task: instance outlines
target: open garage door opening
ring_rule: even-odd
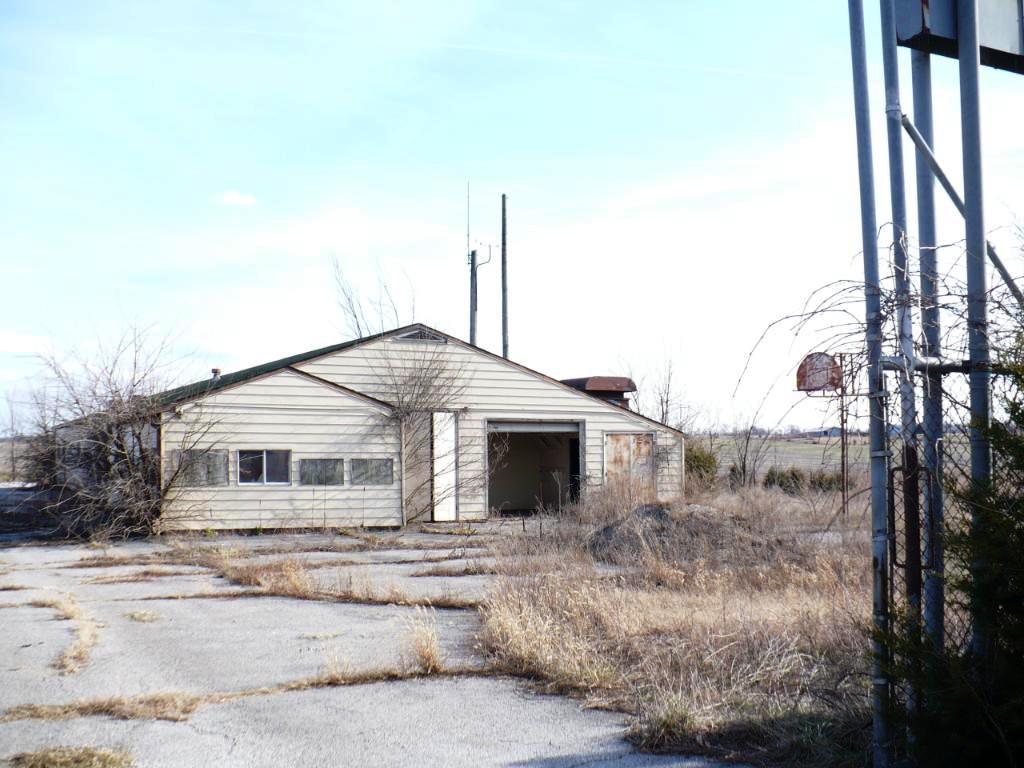
[[[581,470],[580,435],[579,424],[574,422],[491,422],[488,426],[488,505],[492,514],[528,514],[539,510],[558,511],[579,498]]]

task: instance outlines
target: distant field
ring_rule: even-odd
[[[770,466],[785,467],[798,467],[807,471],[811,471],[823,468],[838,470],[840,465],[840,446],[838,438],[793,438],[771,437],[764,443],[762,453],[764,458],[758,463],[762,472]],[[867,438],[862,436],[849,437],[849,464],[851,472],[867,471],[868,463],[868,445]],[[726,474],[736,455],[735,439],[730,437],[715,439],[714,449],[720,460],[720,472]],[[752,452],[760,443],[755,441],[751,448]]]

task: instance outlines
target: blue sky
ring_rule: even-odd
[[[671,358],[684,396],[715,422],[748,417],[772,384],[762,421],[780,420],[794,400],[790,378],[805,344],[782,332],[769,338],[735,396],[732,392],[749,350],[767,323],[799,308],[810,291],[829,280],[858,275],[859,248],[846,3],[653,2],[127,3],[8,1],[0,5],[0,242],[5,288],[0,315],[0,387],[25,393],[37,368],[33,353],[82,351],[134,324],[174,337],[184,380],[204,376],[211,365],[232,369],[329,343],[344,336],[330,270],[333,258],[368,296],[385,280],[399,297],[402,314],[466,337],[466,183],[470,181],[472,242],[483,251],[498,240],[498,196],[510,195],[511,356],[557,377],[626,372],[649,382]],[[1024,205],[1024,138],[1019,130],[1024,81],[999,73],[984,73],[989,226],[1014,271],[1023,271],[1012,227]],[[958,174],[955,62],[935,62],[938,152]],[[481,268],[481,343],[500,350],[498,269],[494,264]],[[867,4],[877,160],[883,160],[877,11]],[[940,209],[945,235],[960,240],[963,228],[949,207]],[[822,420],[811,403],[784,418],[810,424]]]

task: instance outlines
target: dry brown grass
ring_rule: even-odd
[[[409,574],[413,577],[460,577],[480,575],[489,575],[499,573],[493,565],[471,562],[461,565],[455,565],[443,563],[419,570]]]
[[[74,562],[61,566],[66,569],[79,569],[102,568],[129,566],[140,566],[173,562],[174,554],[166,552],[129,555],[95,555],[82,558]]]
[[[216,567],[219,574],[232,583],[253,588],[246,596],[276,596],[297,599],[326,601],[458,609],[474,608],[479,605],[479,601],[446,594],[424,597],[412,596],[392,581],[382,586],[365,577],[339,578],[333,587],[326,586],[310,572],[305,562],[296,558],[239,564],[223,559]]]
[[[323,688],[356,686],[421,678],[431,676],[456,677],[478,677],[494,673],[486,668],[452,667],[438,666],[430,670],[420,666],[384,667],[353,669],[330,655],[321,671],[314,675],[269,686],[203,694],[194,694],[174,691],[128,697],[111,697],[80,700],[63,704],[28,704],[11,707],[0,716],[0,722],[10,722],[22,720],[62,720],[94,716],[105,716],[122,720],[149,720],[186,721],[203,705],[224,703],[244,698]]]
[[[134,764],[134,760],[128,752],[121,750],[112,750],[88,746],[60,747],[47,747],[37,751],[17,753],[9,759],[12,768],[128,768]]]
[[[74,626],[74,640],[53,662],[53,666],[63,674],[75,674],[87,663],[92,650],[98,640],[98,623],[77,602],[71,594],[56,598],[43,598],[32,600],[27,604],[35,607],[53,609],[58,620],[72,621]]]
[[[179,692],[164,692],[130,697],[108,697],[82,700],[61,704],[27,704],[14,706],[5,711],[0,721],[6,722],[29,719],[52,720],[63,720],[86,716],[104,716],[124,720],[155,720],[184,721],[206,701],[204,696]]]
[[[33,589],[35,588],[27,585],[19,584],[15,584],[4,584],[0,585],[0,591],[17,591]]]
[[[73,641],[57,658],[53,663],[54,667],[63,674],[73,674],[79,672],[88,661],[92,650],[98,640],[98,625],[93,619],[87,618],[75,623],[75,637]]]
[[[435,674],[441,672],[446,664],[438,637],[436,615],[433,611],[419,606],[413,616],[407,619],[406,634],[404,639],[403,660],[407,666],[427,674]]]
[[[223,599],[258,597],[284,597],[294,599],[379,605],[420,606],[431,608],[459,610],[477,608],[481,601],[445,592],[438,595],[412,596],[393,581],[381,585],[364,576],[339,577],[333,586],[326,585],[312,574],[305,562],[296,558],[289,558],[251,563],[235,561],[226,557],[210,558],[206,565],[228,581],[245,588],[230,590],[207,590],[191,593],[174,593],[124,599],[131,602],[142,600]]]
[[[464,522],[460,524],[448,526],[443,525],[439,526],[435,524],[421,524],[419,530],[424,533],[442,535],[460,536],[465,537],[482,535],[478,529],[474,529],[471,522]]]
[[[149,611],[131,611],[124,613],[125,617],[133,621],[141,623],[152,623],[158,621],[160,618],[159,614]]]
[[[631,520],[608,531],[604,528],[628,509],[580,510],[576,516],[545,523],[545,538],[518,536],[504,543],[499,568],[519,575],[500,579],[483,607],[482,644],[502,671],[530,676],[547,690],[584,696],[592,705],[617,708],[633,714],[630,737],[643,748],[697,753],[764,764],[851,765],[862,763],[868,721],[863,636],[860,626],[870,609],[870,556],[861,532],[853,526],[830,538],[807,535],[825,527],[832,513],[821,504],[811,513],[798,500],[759,491],[711,500],[715,509],[680,510],[666,523],[652,526]]]
[[[168,569],[146,568],[142,570],[125,574],[117,574],[94,577],[84,582],[91,584],[116,584],[146,582],[160,578],[197,575],[196,571],[177,569]]]
[[[56,614],[56,618],[63,620],[76,620],[84,618],[86,614],[71,594],[62,597],[54,598],[41,598],[32,600],[28,604],[34,607],[52,609]]]

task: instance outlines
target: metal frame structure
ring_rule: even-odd
[[[944,561],[940,537],[945,517],[943,490],[943,375],[966,372],[969,386],[970,484],[980,488],[991,480],[992,459],[987,435],[991,417],[991,380],[986,263],[988,257],[1022,310],[1024,297],[985,236],[979,86],[983,44],[987,64],[1024,72],[1024,58],[1018,41],[1008,50],[995,52],[979,33],[978,0],[955,0],[955,19],[951,0],[931,4],[917,0],[880,0],[889,186],[892,215],[896,334],[891,355],[883,354],[882,316],[866,52],[862,0],[848,0],[862,231],[870,441],[873,574],[873,763],[878,768],[894,764],[897,738],[891,719],[894,682],[888,674],[892,652],[885,640],[891,632],[894,567],[901,569],[908,640],[914,643],[926,641],[940,651],[945,643]],[[943,361],[938,296],[935,185],[936,178],[965,218],[968,361]],[[934,155],[930,55],[956,55],[959,67],[964,193],[962,200]],[[902,145],[904,131],[916,147],[915,159],[920,278],[921,355],[915,348]],[[886,420],[886,372],[896,375],[899,400],[899,451],[889,451]],[[914,47],[911,54],[914,121],[904,115],[900,101],[898,46]],[[915,724],[922,702],[913,685],[901,691],[907,709],[904,764],[914,764]],[[984,662],[988,642],[985,617],[971,610],[971,656]],[[897,16],[902,24],[913,21],[913,39],[898,40]],[[896,507],[902,508],[905,541],[897,543]],[[922,420],[918,422],[917,389],[922,391]],[[933,26],[947,36],[930,40]],[[972,529],[980,523],[972,513]],[[953,48],[947,34],[953,28]]]

